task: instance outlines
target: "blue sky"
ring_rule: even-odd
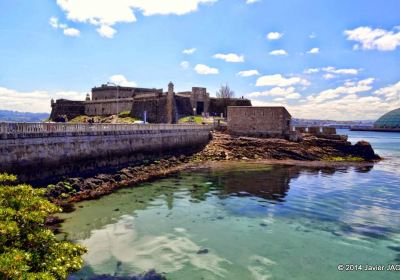
[[[49,112],[51,98],[69,98],[82,101],[91,88],[111,80],[122,85],[166,88],[169,81],[173,81],[177,91],[187,90],[194,86],[205,86],[212,96],[220,85],[228,83],[238,96],[250,97],[254,105],[285,105],[294,117],[344,120],[349,119],[373,119],[390,110],[400,107],[400,0],[338,0],[334,1],[322,0],[78,0],[1,0],[0,7],[0,109],[39,112]]]

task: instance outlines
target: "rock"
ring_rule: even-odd
[[[358,156],[367,160],[376,160],[381,158],[377,155],[375,153],[372,147],[369,142],[365,141],[359,141],[354,145],[354,149],[353,154],[356,156]]]
[[[101,275],[93,276],[87,279],[91,280],[166,280],[166,277],[163,275],[158,273],[154,270],[151,270],[146,273],[140,275],[134,276],[121,276]],[[74,278],[70,278],[71,280],[75,280]]]
[[[201,249],[196,253],[199,254],[206,254],[210,251],[206,248],[202,249]]]

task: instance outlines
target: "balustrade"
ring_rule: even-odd
[[[97,132],[124,132],[146,130],[158,131],[167,130],[202,130],[204,129],[211,130],[213,126],[209,125],[183,124],[80,124],[58,123],[0,123],[0,132],[1,138],[5,139],[9,135],[20,136],[27,135],[60,133],[58,134],[67,133],[74,133],[81,134]]]

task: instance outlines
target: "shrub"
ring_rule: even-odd
[[[119,113],[118,116],[118,117],[123,118],[130,117],[130,111],[123,111]]]
[[[13,186],[8,185],[8,182],[16,181],[16,177],[8,174],[0,174],[0,279],[66,279],[69,273],[79,270],[83,263],[81,256],[87,251],[84,247],[64,241],[58,241],[51,230],[47,229],[44,224],[48,216],[61,211],[61,209],[44,198],[45,189],[35,189],[28,185],[24,184]]]

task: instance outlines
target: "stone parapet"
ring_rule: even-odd
[[[167,124],[80,124],[58,123],[0,123],[0,139],[36,138],[47,137],[55,137],[85,135],[104,135],[121,134],[140,133],[164,131],[197,130],[211,130],[212,126],[203,125],[179,124],[175,125]]]
[[[183,151],[198,149],[210,141],[211,125],[187,125],[149,124],[145,125],[123,124],[72,124],[50,123],[0,123],[0,172],[7,172],[16,174],[24,180],[34,180],[64,176],[72,174],[80,176],[84,172],[97,172],[101,169],[107,169],[113,167],[126,165],[139,160],[157,158],[167,154],[179,154]]]

